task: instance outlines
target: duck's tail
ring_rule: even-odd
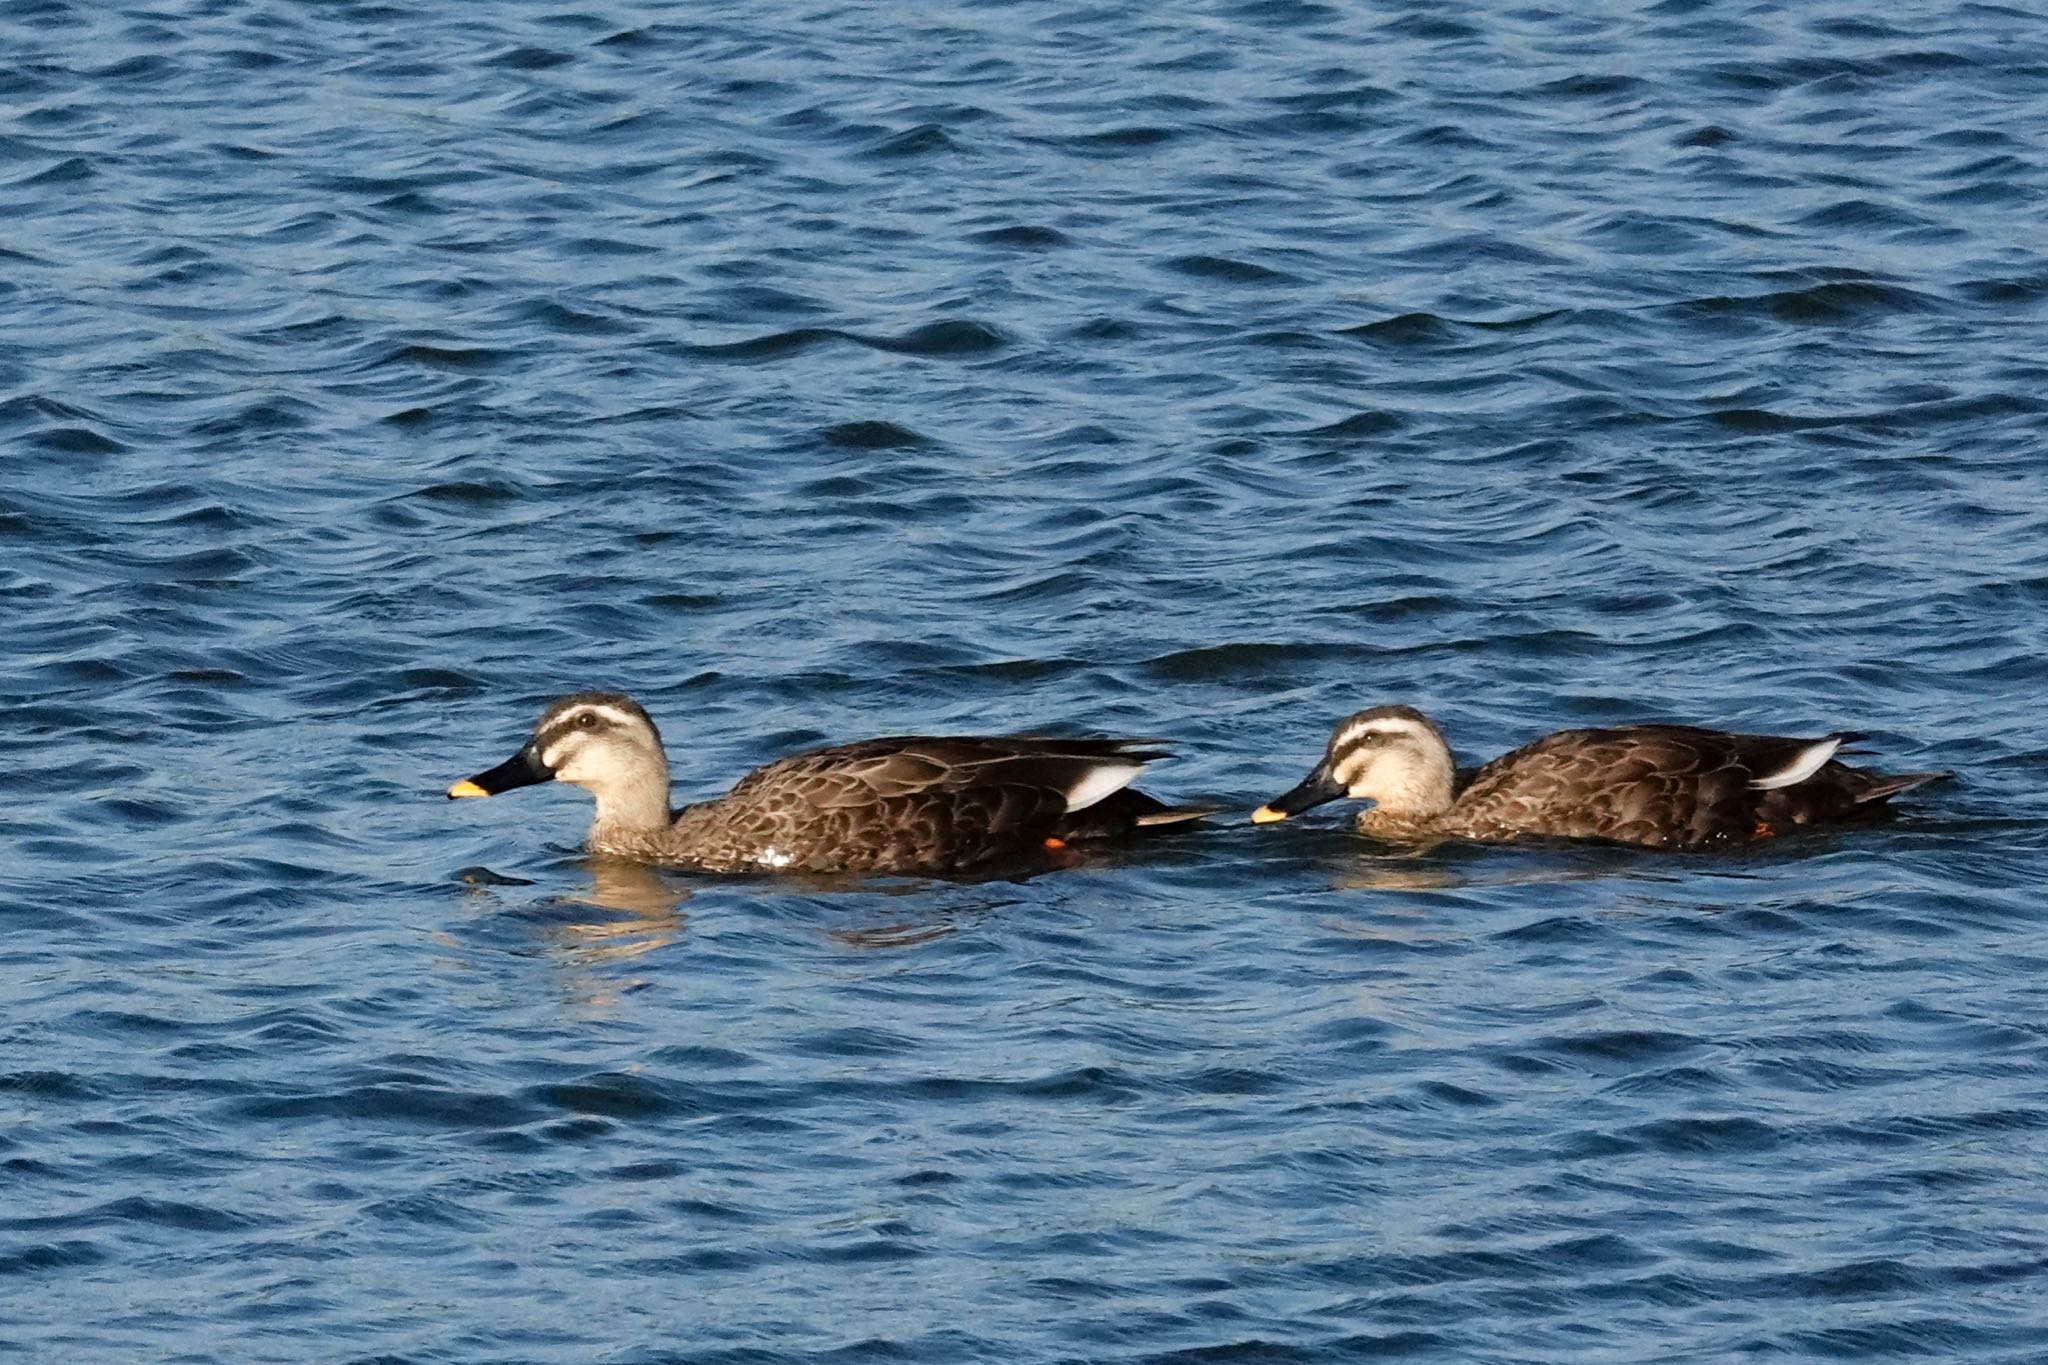
[[[1221,812],[1225,808],[1218,806],[1203,807],[1185,806],[1167,806],[1158,811],[1137,816],[1133,822],[1136,827],[1152,827],[1177,825],[1203,819]]]
[[[1095,804],[1069,814],[1057,834],[1063,840],[1115,838],[1129,835],[1135,831],[1182,825],[1218,813],[1222,807],[1172,806],[1135,789],[1125,788]]]
[[[1930,783],[1954,778],[1954,772],[1945,770],[1896,774],[1888,774],[1854,770],[1865,781],[1853,794],[1853,799],[1858,806],[1880,802],[1905,791]]]

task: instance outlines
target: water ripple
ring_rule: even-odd
[[[1634,1360],[1772,1354],[2008,1361],[2041,1357],[2042,947],[2048,768],[2037,695],[2047,583],[2041,33],[2014,8],[1517,10],[1225,0],[1191,16],[1120,6],[750,9],[268,7],[29,0],[0,12],[0,304],[0,582],[10,850],[0,1043],[0,1275],[36,1299],[7,1344],[49,1359],[300,1358],[767,1361]],[[1860,732],[1880,762],[1962,771],[1882,823],[1722,859],[1531,847],[1389,854],[1317,815],[1270,830],[1242,822],[1022,882],[817,885],[668,875],[574,857],[578,795],[554,789],[450,806],[445,783],[511,751],[543,697],[593,684],[632,689],[663,722],[682,798],[800,744],[907,729],[1156,732],[1179,742],[1157,790],[1242,812],[1301,777],[1336,717],[1376,700],[1427,706],[1470,762],[1562,725],[1650,718]]]

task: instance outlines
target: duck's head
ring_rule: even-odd
[[[620,693],[586,692],[557,699],[543,712],[527,745],[504,763],[451,785],[448,798],[483,797],[551,780],[582,786],[597,799],[599,822],[621,819],[644,823],[667,820],[668,774],[662,742],[654,722],[638,704]]]
[[[1383,813],[1431,814],[1450,806],[1455,772],[1449,747],[1437,727],[1417,710],[1404,706],[1381,706],[1359,712],[1337,724],[1322,759],[1302,782],[1252,813],[1254,823],[1278,821],[1341,797],[1374,801]]]

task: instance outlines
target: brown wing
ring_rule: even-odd
[[[1065,794],[1106,765],[1142,765],[1166,755],[1155,741],[1106,738],[905,736],[880,738],[814,750],[777,761],[747,775],[733,790],[734,797],[756,786],[829,776],[844,799],[885,798],[938,791],[957,792],[984,786],[1033,786]]]
[[[1065,800],[1060,794],[1036,787],[984,786],[953,793],[930,791],[886,798],[848,789],[842,776],[823,775],[799,788],[777,787],[743,803],[729,800],[711,804],[716,835],[701,858],[707,865],[817,871],[959,871],[995,860],[1037,852],[1065,812]]]
[[[1696,847],[1755,838],[1767,797],[1780,804],[1800,802],[1810,782],[1768,793],[1750,785],[1756,778],[1782,770],[1815,740],[1735,734],[1683,726],[1648,726],[1561,731],[1494,760],[1479,771],[1438,827],[1451,834],[1497,840],[1524,835],[1601,839],[1663,847]]]
[[[1069,792],[1105,767],[1137,766],[1164,753],[1149,741],[1104,738],[907,736],[882,738],[815,750],[777,761],[745,776],[725,798],[695,810],[699,824],[715,825],[716,840],[732,865],[770,865],[795,869],[861,871],[958,871],[994,860],[1038,853],[1050,837],[1064,833]]]

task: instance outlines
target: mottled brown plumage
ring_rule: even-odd
[[[1338,725],[1324,759],[1303,783],[1254,814],[1255,820],[1279,819],[1344,794],[1378,803],[1357,819],[1362,832],[1400,841],[1457,838],[1496,843],[1531,837],[1605,840],[1656,847],[1696,849],[1749,843],[1808,825],[1843,821],[1871,811],[1896,793],[1950,774],[1939,771],[1889,775],[1851,767],[1833,756],[1853,735],[1842,733],[1811,739],[1730,733],[1688,726],[1657,724],[1561,731],[1523,746],[1466,775],[1455,771],[1447,744],[1434,724],[1410,707],[1380,707],[1359,713]]]
[[[484,795],[553,778],[584,786],[598,799],[587,845],[590,851],[719,871],[954,873],[1010,861],[1039,860],[1067,842],[1121,837],[1143,827],[1177,824],[1209,812],[1166,805],[1124,785],[1165,752],[1155,741],[1108,738],[905,736],[873,739],[800,753],[749,772],[722,798],[669,810],[667,766],[657,728],[639,705],[618,694],[582,693],[554,702],[536,725],[533,740],[513,760],[450,788],[450,796]]]

